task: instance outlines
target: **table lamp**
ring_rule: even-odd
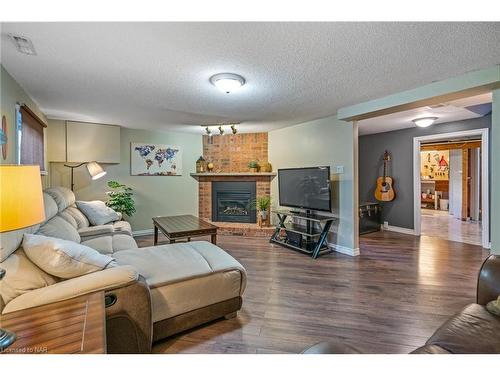
[[[45,220],[43,196],[39,166],[27,165],[0,165],[0,232],[6,232],[28,227],[39,223]],[[14,342],[16,337],[14,333],[8,331],[0,328],[0,352],[6,348]],[[6,271],[0,268],[0,281],[5,275]]]

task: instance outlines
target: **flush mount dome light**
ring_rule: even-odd
[[[419,118],[412,120],[415,124],[418,127],[425,128],[430,126],[439,118],[435,117],[425,117],[423,118]]]
[[[245,79],[241,76],[236,74],[230,73],[220,73],[210,77],[210,82],[216,87],[225,93],[229,93],[239,88],[245,84]]]

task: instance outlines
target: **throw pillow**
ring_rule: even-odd
[[[500,316],[500,295],[499,295],[497,300],[490,301],[487,305],[486,307],[489,312],[496,315]]]
[[[0,263],[0,268],[4,268],[7,271],[4,278],[0,282],[0,294],[3,301],[6,304],[17,297],[29,291],[45,287],[57,283],[59,279],[45,272],[32,262],[26,255],[22,248],[19,248],[2,263]]]
[[[105,203],[101,201],[76,201],[77,206],[88,219],[92,225],[101,225],[116,221],[120,218],[117,212],[105,205]]]
[[[70,241],[37,235],[25,234],[23,242],[23,249],[30,260],[47,273],[62,278],[67,279],[76,277],[102,270],[108,266],[114,259],[109,256],[101,254],[97,251],[87,246]]]

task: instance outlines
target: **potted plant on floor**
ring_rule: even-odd
[[[271,200],[270,196],[260,196],[255,200],[253,205],[258,212],[259,218],[258,222],[261,227],[263,222],[267,222],[269,215],[269,209],[271,204]]]
[[[135,203],[132,196],[133,196],[132,188],[129,187],[116,181],[108,181],[108,185],[112,190],[105,193],[109,196],[108,202],[107,200],[106,205],[116,211],[131,217],[136,211],[135,207]]]
[[[248,163],[248,166],[250,170],[250,172],[254,173],[258,172],[259,165],[257,161],[253,160]]]

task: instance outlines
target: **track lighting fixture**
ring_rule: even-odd
[[[223,135],[224,134],[224,130],[221,125],[220,127],[219,125],[218,130],[219,128],[220,135]]]
[[[205,127],[206,133],[208,136],[212,136],[212,133],[208,126],[206,128]]]
[[[235,124],[232,124],[230,128],[231,128],[232,134],[237,134],[237,130]]]

